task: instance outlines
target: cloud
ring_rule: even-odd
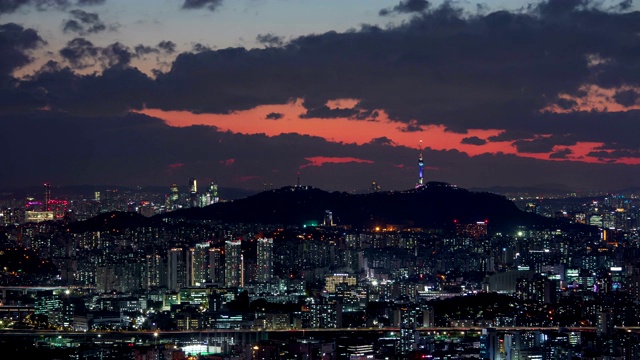
[[[44,41],[35,30],[25,28],[22,26],[14,23],[0,24],[0,27],[0,62],[0,86],[15,70],[32,62],[29,51],[37,48],[45,43]]]
[[[89,6],[100,5],[105,4],[106,0],[78,0],[77,3],[78,5],[83,6]]]
[[[129,65],[132,59],[137,54],[127,47],[119,43],[114,43],[104,47],[95,46],[91,41],[80,37],[72,40],[67,43],[65,47],[60,50],[60,55],[70,64],[72,68],[78,69],[82,69],[98,65],[105,69],[116,67],[125,67]],[[143,51],[136,47],[136,51]]]
[[[257,35],[256,40],[260,43],[266,46],[273,47],[279,47],[283,45],[284,41],[283,37],[279,36],[270,33],[268,34],[261,34]]]
[[[527,153],[545,153],[553,151],[554,147],[558,145],[568,146],[575,145],[577,143],[575,139],[572,135],[554,135],[550,136],[543,136],[530,140],[517,140],[512,143],[517,148],[518,152]]]
[[[159,42],[155,47],[148,46],[141,44],[135,46],[134,51],[137,57],[142,57],[149,54],[171,54],[175,53],[176,49],[176,44],[171,41],[164,41]]]
[[[399,127],[399,130],[403,132],[417,132],[424,131],[424,130],[419,123],[415,120],[414,120],[401,127]]]
[[[559,16],[566,15],[576,10],[586,10],[591,3],[591,1],[587,0],[550,0],[548,1],[539,3],[537,6],[537,10],[544,16],[555,17]]]
[[[412,188],[418,175],[417,149],[390,145],[388,139],[381,138],[364,145],[336,143],[317,137],[294,134],[285,134],[271,137],[264,135],[246,135],[219,130],[213,127],[197,126],[178,128],[168,126],[161,120],[138,114],[118,116],[82,116],[49,111],[31,114],[0,116],[3,140],[0,144],[0,152],[11,153],[11,157],[0,157],[0,166],[3,170],[0,187],[6,189],[41,184],[45,179],[55,184],[110,184],[128,186],[144,184],[167,186],[172,183],[186,183],[190,176],[206,182],[216,177],[220,186],[237,186],[236,179],[252,177],[242,187],[262,190],[264,182],[271,182],[277,187],[295,184],[298,170],[312,158],[365,159],[373,162],[361,163],[354,162],[305,167],[301,173],[301,183],[329,190],[351,191],[368,188],[374,178],[384,189],[401,190]],[[548,183],[550,173],[556,182],[574,184],[575,188],[618,190],[633,185],[640,174],[640,167],[615,164],[590,164],[571,161],[546,161],[501,154],[489,154],[470,157],[458,151],[436,151],[428,148],[423,150],[425,163],[428,167],[424,174],[427,181],[445,181],[462,187],[515,186],[531,186]],[[29,146],[24,147],[24,134],[29,134]],[[61,142],[61,137],[74,140]]]
[[[71,64],[73,68],[82,69],[95,65],[98,61],[98,57],[101,52],[100,48],[95,46],[92,42],[83,38],[75,38],[67,43],[66,46],[59,51],[60,55]]]
[[[304,158],[309,162],[307,164],[303,164],[300,168],[301,169],[309,167],[318,167],[322,166],[326,164],[341,164],[358,163],[371,164],[375,163],[371,160],[351,157],[332,157],[317,156],[313,157]]]
[[[393,13],[410,13],[423,12],[427,10],[431,5],[429,1],[423,0],[401,0],[399,4],[391,8],[386,8],[379,11],[379,16],[385,16],[389,15]]]
[[[389,145],[395,145],[395,142],[392,140],[386,137],[378,137],[380,138],[375,138],[370,141],[369,144],[374,145],[388,146]]]
[[[571,110],[576,108],[578,104],[576,100],[564,98],[558,98],[558,99],[555,104],[559,107],[564,110]]]
[[[12,13],[22,7],[29,6],[34,6],[38,11],[43,11],[51,8],[60,10],[64,10],[71,5],[70,1],[66,0],[2,0],[0,3],[0,15],[6,13]]]
[[[153,85],[152,80],[145,74],[134,68],[123,66],[114,66],[105,70],[102,74],[77,75],[68,67],[61,67],[57,64],[50,64],[39,71],[35,80],[27,84],[23,84],[19,89],[26,92],[40,94],[40,101],[45,103],[41,107],[45,106],[53,111],[60,110],[79,116],[122,115],[133,109],[142,109],[145,99],[145,93],[152,91]],[[118,55],[118,46],[107,47],[113,52],[111,62],[126,61],[127,55]],[[46,89],[51,92],[39,92],[39,89]]]
[[[265,119],[272,120],[278,120],[283,118],[284,116],[284,114],[280,113],[272,112],[268,114],[267,114],[265,118]]]
[[[484,145],[488,142],[484,139],[482,139],[476,136],[472,136],[470,137],[466,137],[461,140],[461,144],[475,145],[479,146]]]
[[[327,100],[319,100],[311,98],[306,98],[302,105],[308,110],[303,114],[299,117],[304,118],[345,118],[353,117],[359,113],[359,110],[356,108],[330,108],[327,104]]]
[[[176,45],[174,42],[170,41],[162,40],[157,46],[158,48],[163,50],[164,52],[168,54],[172,54],[176,52]]]
[[[573,151],[570,149],[566,148],[554,152],[549,155],[549,158],[552,159],[567,159],[569,155],[573,154]]]
[[[556,139],[542,140],[552,134],[573,134],[573,142],[593,142],[632,150],[640,147],[640,137],[630,135],[640,131],[637,111],[615,113],[578,111],[576,99],[585,96],[585,87],[594,86],[609,92],[614,100],[630,104],[634,94],[624,90],[640,88],[640,66],[635,50],[640,29],[640,13],[601,8],[600,2],[563,1],[555,0],[542,2],[517,11],[500,11],[468,15],[450,2],[412,13],[408,19],[398,25],[382,28],[368,25],[341,33],[332,31],[293,38],[279,45],[253,49],[238,48],[212,49],[204,45],[194,45],[194,50],[178,54],[169,71],[158,73],[154,80],[142,79],[146,93],[140,96],[147,107],[170,110],[225,114],[271,104],[287,104],[293,99],[304,99],[305,117],[331,118],[344,117],[368,121],[383,112],[408,130],[437,124],[461,135],[471,130],[501,130],[501,135],[486,138],[489,142],[525,140],[514,145],[526,151],[552,149]],[[92,45],[84,47],[67,47],[69,65],[73,68],[94,62],[99,66],[129,66],[127,55],[139,53],[121,46],[103,55],[103,48]],[[52,89],[31,86],[28,82],[39,83],[37,77],[24,81],[19,90],[34,89],[42,99],[70,109],[80,108],[83,104],[61,103],[56,98],[69,98],[68,94],[58,94]],[[357,105],[346,108],[331,108],[327,102],[336,99],[357,99]],[[567,110],[562,115],[543,111],[552,105]],[[191,2],[190,6],[218,5],[222,2]],[[125,103],[115,108],[130,108],[130,101],[119,97]],[[92,55],[92,47],[97,48],[97,57]]]
[[[70,32],[75,32],[82,35],[97,33],[107,30],[107,25],[102,21],[100,19],[98,13],[90,13],[79,9],[75,9],[68,12],[75,18],[63,21],[63,30],[65,33]],[[111,27],[111,29],[115,29],[115,27]]]
[[[614,94],[613,98],[615,102],[626,107],[630,107],[639,104],[640,94],[639,92],[633,89],[624,90],[618,91]]]
[[[209,10],[214,11],[220,6],[222,5],[223,0],[185,0],[182,6],[183,9],[201,9],[205,8]]]
[[[102,58],[106,63],[106,68],[121,67],[125,67],[129,65],[133,56],[133,55],[130,49],[122,44],[117,42],[109,45],[107,47],[103,48],[101,52],[103,57]]]
[[[525,139],[531,139],[535,137],[534,133],[526,131],[516,131],[511,130],[507,131],[503,131],[497,135],[488,137],[487,140],[490,142],[496,142],[509,141]]]
[[[198,53],[208,51],[209,51],[212,49],[208,46],[200,43],[196,43],[192,45],[192,52],[194,53]]]
[[[601,150],[589,152],[586,156],[597,158],[601,160],[612,160],[624,158],[635,158],[640,157],[640,151],[637,150],[620,149],[616,150]]]

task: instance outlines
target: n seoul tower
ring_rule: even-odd
[[[424,164],[422,150],[422,140],[420,140],[419,150],[420,150],[418,163],[419,167],[419,176],[418,181],[416,185],[416,189],[420,188],[424,186],[423,169]]]

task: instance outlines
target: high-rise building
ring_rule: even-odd
[[[197,186],[197,182],[195,178],[190,178],[189,181],[189,207],[197,207],[198,205]]]
[[[203,286],[208,281],[209,271],[209,243],[197,243],[194,248],[190,248],[189,255],[189,286]]]
[[[169,203],[172,210],[178,208],[180,198],[179,193],[178,184],[174,183],[170,185]]]
[[[167,288],[171,291],[178,291],[182,288],[188,286],[187,267],[184,250],[181,248],[172,248],[168,250],[167,267]]]
[[[215,182],[211,182],[207,191],[207,198],[208,202],[207,205],[209,205],[214,204],[219,202],[218,187],[217,183]]]
[[[219,284],[224,284],[224,265],[222,259],[222,252],[221,248],[215,247],[217,248],[209,248],[209,278],[212,283]]]
[[[44,200],[42,206],[42,211],[49,211],[49,203],[51,199],[50,192],[50,183],[44,183]]]
[[[328,293],[334,293],[336,290],[336,286],[340,284],[346,284],[349,286],[355,286],[357,282],[357,278],[353,276],[346,274],[334,274],[325,278],[325,288]]]
[[[225,287],[237,287],[241,286],[242,278],[242,263],[241,240],[230,240],[225,242]]]
[[[435,327],[435,314],[433,306],[425,305],[422,309],[423,320],[422,321],[422,326],[428,328]]]
[[[494,360],[500,358],[500,354],[499,337],[497,332],[495,328],[484,328],[481,333],[480,340],[480,359]]]
[[[257,244],[257,263],[256,282],[270,282],[273,278],[273,238],[259,238]]]
[[[324,301],[309,305],[310,315],[310,327],[315,328],[342,328],[342,304],[334,302],[329,303]]]

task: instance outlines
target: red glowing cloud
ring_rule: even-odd
[[[328,157],[319,156],[315,157],[311,157],[305,158],[305,159],[311,162],[302,166],[299,168],[303,168],[313,166],[321,166],[327,163],[332,163],[336,164],[341,163],[364,163],[371,164],[374,162],[370,160],[361,159],[350,157]]]
[[[166,170],[169,171],[173,171],[184,167],[185,164],[183,163],[174,163],[166,166]]]
[[[235,162],[235,159],[233,158],[229,158],[231,159],[227,159],[219,162],[222,164],[223,164],[228,167],[228,166],[232,166]]]

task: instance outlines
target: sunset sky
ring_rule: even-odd
[[[515,1],[325,0],[0,0],[0,151],[0,191],[50,182],[55,185],[168,186],[174,182],[186,188],[188,177],[233,188],[261,190],[266,182],[275,187],[295,185],[299,173],[301,183],[328,190],[361,191],[375,181],[385,190],[411,189],[419,179],[417,161],[421,146],[425,162],[425,181],[443,181],[470,189],[503,186],[616,191],[640,186],[640,7],[632,1],[581,0]]]

